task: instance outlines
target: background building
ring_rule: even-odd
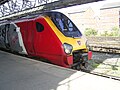
[[[115,27],[119,28],[120,26],[120,2],[113,2],[115,3],[111,3],[103,5],[103,6],[100,10],[100,28],[97,30],[102,31],[106,31],[104,30],[109,31],[113,30],[111,29]]]
[[[120,26],[120,2],[115,2],[111,3],[107,3],[102,5],[102,7],[95,12],[91,6],[79,7],[73,10],[72,9],[68,12],[67,13],[68,15],[78,27],[83,33],[85,33],[83,32],[87,29],[85,28],[91,28],[97,30],[99,34],[104,32],[106,31],[110,32],[114,27],[119,28]],[[96,12],[98,13],[100,14],[96,14]]]

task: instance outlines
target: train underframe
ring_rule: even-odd
[[[88,61],[90,60],[92,56],[92,52],[91,51],[87,52],[85,52],[83,53],[82,51],[78,50],[79,51],[74,51],[73,54],[73,63],[71,67],[72,68],[76,70],[88,70],[88,65],[89,65]]]

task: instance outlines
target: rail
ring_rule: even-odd
[[[89,45],[90,50],[95,51],[105,52],[114,53],[120,53],[120,37],[87,37]]]

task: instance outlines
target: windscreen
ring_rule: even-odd
[[[81,33],[75,25],[68,17],[61,13],[57,12],[48,12],[47,14],[51,19],[56,26],[65,36],[70,37],[80,37],[83,35]]]

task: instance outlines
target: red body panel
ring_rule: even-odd
[[[62,46],[62,43],[61,42],[54,32],[49,25],[45,20],[43,17],[39,17],[39,18],[27,21],[27,20],[23,22],[18,22],[17,24],[20,28],[20,30],[22,34],[23,41],[28,54],[29,55],[35,56],[42,57],[47,59],[53,63],[61,66],[68,67],[70,63],[71,65],[72,63],[72,57],[70,57],[66,58],[66,55]],[[41,23],[44,27],[44,30],[42,32],[38,32],[36,28],[36,22],[37,22]]]
[[[88,60],[91,60],[92,58],[92,51],[89,51],[88,54]]]

